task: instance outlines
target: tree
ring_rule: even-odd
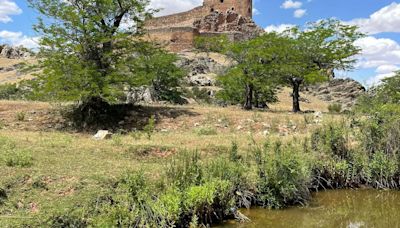
[[[163,96],[170,92],[169,88],[176,86],[178,79],[183,76],[182,71],[173,64],[177,57],[162,50],[154,44],[142,40],[144,20],[152,15],[155,10],[149,9],[149,0],[29,0],[31,6],[38,10],[43,16],[34,27],[37,32],[41,34],[40,62],[39,66],[43,69],[39,75],[40,92],[49,95],[58,100],[77,101],[84,103],[100,103],[104,101],[108,103],[119,102],[123,96],[126,89],[130,87],[151,86]]]
[[[234,103],[242,103],[244,109],[249,110],[255,106],[261,108],[266,107],[268,102],[276,102],[276,91],[279,84],[277,75],[279,74],[280,53],[282,53],[281,44],[287,42],[288,38],[273,33],[266,34],[251,40],[232,44],[227,47],[225,53],[231,59],[236,62],[235,66],[224,75],[219,77],[219,83],[222,85],[223,89],[219,94],[220,97],[227,101]]]
[[[378,100],[383,104],[393,104],[400,105],[400,71],[397,71],[393,77],[386,78],[382,80],[382,84],[377,86],[376,99]]]
[[[305,83],[310,84],[332,79],[334,76],[334,71],[337,70],[345,71],[352,70],[356,61],[354,56],[360,53],[361,49],[354,44],[354,42],[365,35],[357,31],[359,27],[342,24],[340,21],[329,19],[309,24],[302,30],[295,28],[287,31],[286,34],[293,37],[297,43],[292,52],[300,53],[302,63],[300,68],[299,65],[293,74],[287,74],[284,79],[293,89],[293,112],[300,112],[300,97],[299,93],[301,85]]]

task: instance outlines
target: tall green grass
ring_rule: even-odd
[[[244,152],[234,143],[229,151],[211,159],[196,151],[183,151],[165,161],[163,172],[155,174],[148,170],[127,172],[109,186],[109,191],[85,207],[81,207],[81,211],[51,216],[48,221],[51,226],[60,227],[70,226],[79,227],[93,226],[98,227],[199,227],[218,223],[228,219],[247,220],[237,209],[258,206],[269,208],[284,208],[291,205],[306,204],[311,196],[311,192],[324,189],[353,188],[364,186],[383,189],[384,188],[400,188],[400,162],[398,138],[398,119],[385,119],[361,117],[355,121],[337,121],[325,124],[314,130],[309,138],[295,139],[288,143],[269,139],[262,145],[253,144]]]

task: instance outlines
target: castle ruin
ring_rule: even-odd
[[[154,18],[146,21],[145,27],[147,31],[147,35],[149,40],[161,43],[167,47],[170,51],[178,52],[187,49],[193,48],[195,37],[200,36],[212,36],[226,34],[230,40],[234,41],[246,39],[261,33],[262,29],[257,26],[252,19],[252,0],[204,0],[203,5],[188,11],[171,15]]]

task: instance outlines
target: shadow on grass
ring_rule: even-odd
[[[124,133],[134,130],[141,130],[149,123],[149,119],[154,115],[156,123],[165,118],[176,118],[183,115],[190,116],[195,116],[199,114],[191,111],[187,108],[160,106],[145,106],[129,104],[109,104],[103,101],[98,101],[71,107],[63,113],[64,118],[72,124],[69,128],[83,132],[94,132],[101,129]]]

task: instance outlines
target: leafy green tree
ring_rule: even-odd
[[[276,101],[276,92],[280,78],[276,76],[281,72],[276,67],[280,67],[279,60],[279,54],[282,50],[280,44],[287,42],[288,38],[273,33],[266,34],[251,40],[242,42],[234,43],[228,46],[225,53],[237,64],[225,74],[219,77],[219,83],[222,85],[223,89],[219,94],[220,97],[227,101],[234,103],[242,103],[244,109],[250,110],[254,107],[265,107],[267,103]]]
[[[353,44],[357,40],[365,35],[360,33],[357,26],[346,25],[337,20],[332,19],[328,19],[309,24],[302,30],[295,28],[290,31],[289,35],[294,36],[297,42],[297,50],[302,52],[301,57],[307,64],[307,68],[300,70],[297,74],[285,76],[293,88],[293,112],[301,112],[299,98],[300,98],[299,91],[301,84],[306,83],[311,84],[334,78],[334,70],[346,71],[354,69],[354,65],[357,60],[353,57],[360,53],[361,49]]]
[[[383,104],[395,104],[400,105],[400,71],[397,71],[395,75],[395,76],[383,79],[382,84],[377,87],[377,93],[376,95],[378,100]]]
[[[361,49],[353,44],[357,40],[365,35],[360,33],[357,26],[344,25],[340,21],[329,19],[309,24],[302,30],[295,28],[289,31],[285,35],[288,41],[279,44],[279,50],[278,54],[280,61],[278,62],[281,66],[278,70],[281,78],[280,82],[293,87],[293,112],[300,112],[300,88],[302,84],[311,84],[334,78],[334,70],[348,71],[353,69],[356,62],[354,56],[360,53]]]
[[[41,36],[40,61],[39,65],[42,69],[39,78],[40,92],[57,100],[78,101],[83,103],[120,102],[126,88],[142,86],[152,86],[155,91],[159,91],[162,98],[171,92],[169,88],[176,86],[179,78],[183,76],[182,71],[173,64],[177,57],[162,50],[157,46],[141,39],[144,32],[143,26],[145,19],[151,16],[154,10],[149,9],[149,0],[29,0],[30,5],[39,11],[42,16],[34,27]]]

